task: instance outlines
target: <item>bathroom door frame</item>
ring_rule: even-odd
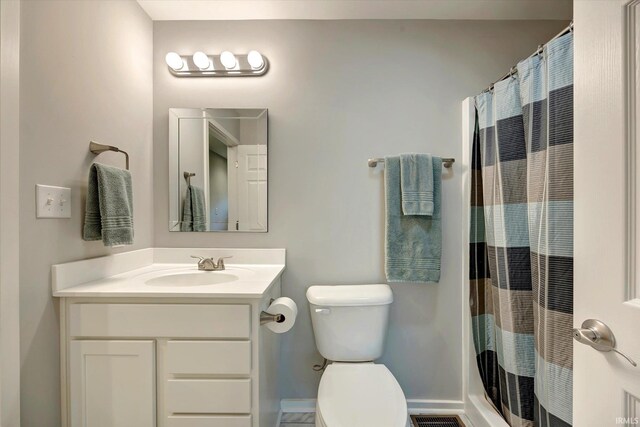
[[[20,0],[2,0],[0,4],[0,426],[12,427],[20,425],[20,341],[19,318],[19,110],[19,64],[20,42]]]

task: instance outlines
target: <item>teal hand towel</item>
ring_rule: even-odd
[[[434,179],[432,157],[430,154],[400,154],[401,183],[401,190],[402,210],[405,215],[425,215],[429,216],[433,215],[434,203],[433,193],[434,185]]]
[[[434,208],[432,216],[404,215],[402,211],[400,157],[385,157],[386,240],[385,245],[385,270],[388,282],[439,282],[440,276],[442,247],[441,214],[441,184],[442,160],[437,157],[432,157],[432,164],[434,188]]]
[[[90,168],[86,204],[85,220],[83,231],[83,239],[89,241],[102,240],[105,246],[128,245],[132,244],[134,235],[133,220],[133,208],[131,175],[129,171],[94,162]]]
[[[189,184],[186,194],[183,206],[183,213],[181,225],[181,231],[206,231],[206,203],[203,189]]]

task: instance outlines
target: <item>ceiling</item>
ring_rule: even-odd
[[[456,19],[469,20],[473,19],[488,20],[512,19],[516,20],[529,19],[572,20],[572,0],[136,0],[153,20],[253,20],[276,19],[308,19],[317,20],[340,19]]]

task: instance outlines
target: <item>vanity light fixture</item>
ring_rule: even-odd
[[[179,71],[185,68],[185,62],[177,53],[173,52],[170,52],[166,55],[165,60],[167,64],[171,69],[175,71]]]
[[[191,55],[180,55],[174,52],[169,52],[165,58],[170,73],[177,77],[244,77],[251,76],[255,77],[264,75],[268,71],[269,63],[266,57],[256,50],[252,50],[245,54],[235,54],[230,51],[224,51],[218,55],[210,55],[202,51],[198,51]]]
[[[201,70],[207,70],[211,68],[212,68],[212,62],[207,55],[203,52],[199,51],[194,54],[192,58],[195,65]]]
[[[228,70],[230,70],[236,68],[238,64],[238,62],[235,56],[232,52],[227,51],[223,51],[220,55],[220,60],[223,66]]]
[[[264,60],[262,56],[258,51],[254,50],[253,50],[248,53],[247,58],[249,64],[253,70],[257,70],[261,69],[264,65],[265,64]]]

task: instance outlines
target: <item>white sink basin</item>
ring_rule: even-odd
[[[285,249],[188,248],[150,248],[52,266],[53,296],[65,298],[75,297],[160,298],[262,298],[271,287],[278,282],[285,265]],[[223,256],[234,256],[225,266],[225,270],[210,272],[199,270],[196,261],[190,257],[195,254],[217,259]]]
[[[194,272],[171,274],[167,274],[155,277],[145,281],[144,284],[151,286],[177,287],[202,286],[233,282],[239,280],[238,276],[231,274],[219,272],[214,272],[199,271]]]

